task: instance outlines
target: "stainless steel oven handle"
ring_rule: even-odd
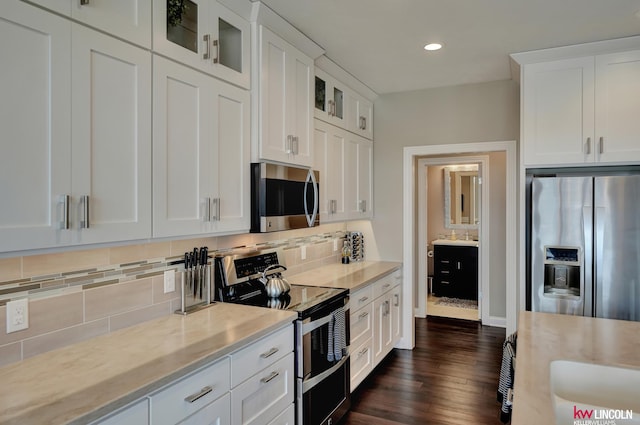
[[[331,313],[326,316],[308,323],[302,323],[302,335],[305,335],[310,332],[326,324],[331,320],[332,315]],[[349,314],[350,308],[350,304],[349,302],[343,306],[345,313],[345,315]]]
[[[349,353],[348,355],[343,356],[341,360],[333,366],[320,374],[315,376],[312,378],[303,381],[302,385],[302,389],[303,393],[305,393],[321,382],[326,378],[342,367],[346,361],[349,361]],[[346,378],[349,379],[349,377]]]

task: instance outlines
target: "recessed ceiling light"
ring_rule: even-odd
[[[424,46],[424,49],[428,51],[433,51],[438,50],[442,48],[442,44],[436,43],[431,43]]]

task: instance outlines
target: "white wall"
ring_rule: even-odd
[[[407,146],[419,146],[511,140],[519,139],[519,86],[511,80],[458,86],[383,95],[376,100],[374,107],[375,140],[374,145],[374,217],[371,224],[372,231],[367,245],[368,259],[378,259],[402,261],[403,250],[402,231],[402,175],[403,148]],[[492,301],[491,314],[504,316],[504,302],[497,308]],[[497,287],[491,291],[491,296],[504,297],[504,290]]]

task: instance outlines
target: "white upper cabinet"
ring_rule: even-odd
[[[595,120],[595,136],[597,143],[597,161],[602,162],[617,162],[640,161],[640,50],[631,52],[602,55],[595,57],[596,87]]]
[[[73,243],[91,243],[149,238],[151,234],[151,53],[80,25],[73,23],[72,36],[72,195],[74,202],[74,222],[80,230],[73,234]]]
[[[319,171],[321,182],[319,214],[321,223],[340,221],[347,219],[345,192],[348,183],[345,177],[345,151],[347,138],[344,130],[317,119],[315,121],[314,144],[315,151],[314,156],[315,163],[313,168]]]
[[[250,23],[215,0],[189,0],[179,1],[153,0],[153,50],[158,53],[244,88],[250,88]]]
[[[151,0],[27,0],[27,1],[41,6],[77,20],[88,25],[147,48],[151,47]]]
[[[320,68],[315,67],[315,117],[319,119],[369,139],[373,141],[373,103]]]
[[[531,166],[634,163],[640,161],[640,122],[637,118],[640,114],[640,50],[526,64],[522,68],[522,132],[525,166]]]
[[[373,145],[372,141],[356,135],[346,132],[347,139],[345,159],[346,199],[346,206],[347,214],[349,219],[370,219],[373,215]]]
[[[313,109],[312,93],[314,69],[313,60],[284,40],[263,26],[259,26],[259,84],[258,138],[257,155],[260,159],[269,160],[305,166],[313,166],[313,135],[312,131]]]
[[[583,163],[593,160],[595,150],[593,146],[594,71],[592,58],[579,58],[552,62],[539,63],[526,66],[524,71],[523,94],[523,132],[525,164],[532,165],[574,163]]]
[[[368,139],[373,140],[373,103],[353,91],[348,92],[347,103],[348,108],[347,113],[347,129]]]
[[[315,117],[322,120],[342,128],[346,128],[346,94],[344,86],[338,81],[325,72],[316,67],[315,72]]]
[[[6,139],[0,161],[3,181],[13,183],[2,188],[1,194],[7,203],[0,214],[1,247],[2,251],[147,238],[151,235],[151,183],[150,179],[151,137],[151,53],[33,7],[11,2],[3,10],[0,33],[5,44],[0,44],[6,70],[1,81],[8,99],[16,99],[1,116]]]
[[[0,116],[0,127],[3,133],[0,149],[0,197],[2,204],[0,211],[0,252],[53,246],[69,241],[69,231],[65,230],[70,205],[63,200],[71,194],[71,44],[71,22],[31,6],[15,2],[6,2],[2,7],[0,23],[0,54],[2,58],[2,75],[0,88],[3,98]]]
[[[230,86],[207,75],[158,56],[154,56],[154,149],[153,153],[154,209],[154,237],[189,235],[218,232],[249,231],[249,176],[248,171],[250,142],[249,93],[245,90]]]

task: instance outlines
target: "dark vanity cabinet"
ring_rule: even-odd
[[[478,300],[478,248],[474,246],[466,246],[434,245],[434,262],[433,295],[440,297],[448,297],[474,300]]]

